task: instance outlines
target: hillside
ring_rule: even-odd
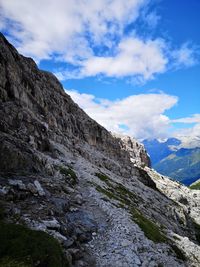
[[[192,183],[200,177],[200,150],[199,146],[198,139],[195,140],[184,137],[185,139],[181,140],[174,138],[170,138],[162,142],[158,140],[144,140],[143,142],[146,149],[151,158],[152,167],[157,171],[164,175],[168,176],[186,185],[190,185]],[[196,146],[193,147],[194,143]],[[186,144],[187,148],[184,147]]]
[[[159,172],[181,182],[186,185],[189,185],[195,181],[200,177],[200,148],[189,149],[181,148],[176,152],[171,154],[167,157],[163,159],[158,163],[154,165],[154,168]]]
[[[179,144],[180,146],[181,141],[175,138],[170,138],[165,141],[162,142],[156,139],[150,140],[144,140],[143,143],[150,156],[152,165],[153,166],[172,153],[173,153],[174,148],[176,148]]]
[[[0,34],[0,201],[0,266],[41,267],[119,267],[140,266],[145,267],[162,266],[171,267],[200,265],[200,190],[191,190],[157,173],[150,168],[149,158],[143,146],[130,137],[114,136],[84,113],[64,91],[58,80],[50,73],[39,70],[34,61],[19,54],[16,49]]]

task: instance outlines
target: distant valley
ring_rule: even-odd
[[[143,143],[149,155],[150,155],[152,167],[161,174],[166,175],[186,185],[190,185],[191,184],[200,178],[200,143],[190,147],[184,147],[181,140],[174,138],[169,138],[168,140],[162,141],[156,139],[150,140],[144,140]]]

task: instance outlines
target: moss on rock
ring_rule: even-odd
[[[73,169],[64,167],[60,167],[60,169],[59,169],[61,174],[66,176],[70,176],[72,185],[78,184],[77,183],[77,176],[75,172],[74,173]]]
[[[57,240],[50,236],[45,232],[32,230],[22,225],[10,224],[4,222],[0,222],[0,262],[2,267],[11,267],[15,266],[24,267],[34,266],[43,267],[65,267],[69,266],[65,258],[60,245]]]

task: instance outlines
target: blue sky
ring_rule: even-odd
[[[185,1],[175,0],[95,0],[57,0],[31,1],[0,0],[0,29],[22,54],[35,58],[40,68],[54,72],[62,83],[68,94],[92,117],[111,131],[120,132],[134,136],[140,139],[147,138],[162,138],[172,135],[184,135],[193,136],[200,135],[200,35],[199,31],[200,19],[200,0]]]

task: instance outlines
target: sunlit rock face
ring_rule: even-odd
[[[57,267],[72,266],[77,267],[86,266],[90,267],[151,266],[200,266],[199,230],[200,196],[198,189],[193,191],[157,173],[150,168],[150,160],[143,146],[134,139],[126,136],[114,136],[93,120],[75,104],[65,92],[57,79],[50,73],[39,70],[33,60],[19,55],[13,46],[1,34],[0,39],[0,192],[0,203],[4,210],[0,215],[5,224],[10,223],[25,225],[29,228],[45,232],[54,237],[61,245],[64,257]],[[38,259],[34,259],[33,264],[38,264]],[[14,255],[5,255],[10,257]]]

